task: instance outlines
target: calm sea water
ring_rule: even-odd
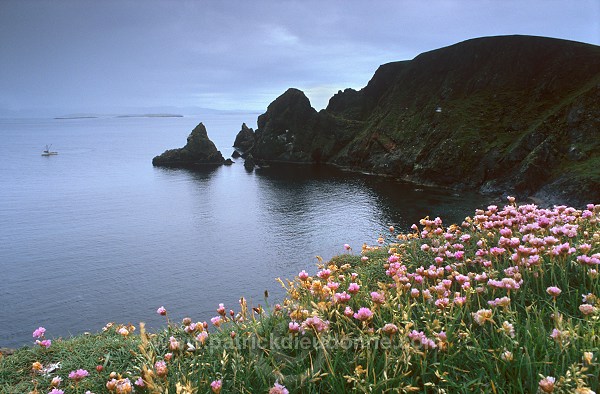
[[[175,320],[188,316],[202,321],[214,316],[219,302],[234,310],[241,295],[254,304],[264,303],[263,294],[268,288],[273,302],[284,295],[275,277],[291,278],[302,269],[315,271],[316,254],[327,258],[343,252],[343,243],[349,243],[358,253],[363,242],[372,244],[392,224],[403,230],[426,215],[443,217],[446,222],[458,221],[490,201],[478,195],[456,195],[439,190],[413,187],[384,178],[313,167],[272,168],[248,173],[241,164],[204,171],[153,168],[151,158],[167,149],[183,146],[190,131],[201,121],[206,125],[210,137],[227,158],[232,152],[231,145],[243,121],[254,127],[257,114],[230,113],[178,118],[129,118],[0,120],[0,342],[0,346],[15,347],[32,343],[31,332],[41,324],[52,339],[101,329],[108,321],[121,323],[145,321],[151,327],[159,327],[163,320],[154,312],[163,304]],[[47,143],[60,154],[42,158],[41,151]]]

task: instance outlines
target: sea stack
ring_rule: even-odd
[[[225,161],[220,151],[218,151],[214,143],[208,138],[207,131],[203,123],[199,123],[192,131],[188,137],[186,145],[182,148],[168,150],[160,155],[153,158],[152,163],[155,166],[159,166],[181,168],[190,168],[209,165],[222,165]]]
[[[236,152],[241,153],[242,157],[245,153],[249,153],[254,146],[255,140],[255,134],[253,128],[248,128],[246,124],[243,123],[240,130],[236,136],[233,146],[236,150]]]

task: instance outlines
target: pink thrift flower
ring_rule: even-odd
[[[545,393],[551,393],[555,390],[554,389],[555,378],[551,376],[548,376],[539,381],[539,388]]]
[[[354,318],[361,321],[365,321],[369,320],[373,316],[373,312],[368,308],[364,307],[361,307],[358,311],[358,312],[353,315]]]
[[[412,332],[408,334],[409,339],[416,345],[420,346],[421,347],[426,350],[436,348],[437,346],[434,341],[426,337],[424,333],[422,331],[420,332],[413,330]]]
[[[354,282],[349,284],[348,291],[351,294],[356,294],[360,290],[360,286],[356,283],[355,284]]]
[[[323,269],[317,273],[317,276],[322,279],[327,279],[331,274],[331,270],[327,269]]]
[[[302,328],[305,330],[313,330],[317,332],[321,332],[327,330],[329,327],[329,321],[324,321],[317,316],[313,316],[308,318],[302,323]]]
[[[269,394],[289,394],[289,391],[282,385],[278,383],[275,383],[273,387],[269,390]]]
[[[556,297],[562,293],[561,289],[555,286],[551,286],[546,289],[546,292],[553,297]]]
[[[351,297],[350,294],[349,294],[344,291],[345,292],[339,293],[335,293],[334,296],[334,301],[337,303],[344,303],[350,300]]]
[[[488,309],[481,309],[476,312],[472,314],[474,320],[477,324],[481,326],[485,324],[487,321],[491,321],[492,319],[492,311]]]
[[[175,337],[171,336],[169,339],[169,349],[173,351],[175,351],[179,349],[180,345],[178,341],[177,341]]]
[[[453,303],[458,306],[462,306],[464,305],[466,301],[466,297],[465,296],[461,296],[460,293],[455,293],[454,300],[453,298]]]
[[[33,332],[33,337],[36,338],[42,338],[44,335],[46,331],[47,330],[43,327],[40,327]]]
[[[307,272],[304,270],[302,270],[298,275],[299,278],[303,281],[307,280],[309,276]]]
[[[222,317],[220,316],[216,316],[212,318],[211,319],[211,323],[217,327],[221,327],[220,326],[222,322]]]
[[[219,315],[225,316],[226,312],[225,308],[223,303],[220,303],[218,309],[216,310]]]
[[[144,387],[145,385],[144,381],[143,381],[142,377],[140,377],[133,383],[137,386],[140,387]]]
[[[432,297],[431,293],[429,289],[425,289],[423,290],[422,291],[422,295],[425,300],[429,300],[433,298]]]
[[[377,292],[372,292],[370,293],[372,301],[376,304],[384,304],[385,302],[385,298],[384,294]]]
[[[210,385],[213,392],[213,393],[218,394],[221,392],[222,386],[222,380],[216,380],[212,382],[211,383]]]
[[[45,340],[39,341],[41,340],[36,340],[36,344],[37,344],[42,347],[47,348],[49,348],[51,345],[51,340]]]
[[[354,312],[349,306],[347,306],[344,311],[344,315],[349,318],[353,316]]]
[[[116,384],[115,389],[116,393],[119,394],[123,393],[123,394],[127,393],[131,393],[133,390],[130,380],[127,378],[123,378],[125,379],[119,379]]]
[[[289,323],[288,328],[289,332],[292,333],[298,333],[300,330],[300,326],[297,322],[293,321]]]
[[[51,390],[48,394],[64,394],[64,392],[65,391],[61,390],[55,388]]]
[[[168,371],[165,361],[157,361],[154,366],[156,371],[156,373],[159,377],[163,377],[167,375]]]
[[[75,371],[71,371],[68,376],[69,378],[74,380],[77,382],[88,376],[89,376],[89,372],[87,370],[81,369],[79,369]]]
[[[344,249],[347,251],[351,250],[351,248],[349,244],[344,244]]]
[[[394,254],[388,257],[388,261],[390,264],[395,263],[399,261],[399,257],[396,255]]]
[[[390,323],[386,323],[382,329],[383,332],[390,336],[391,336],[397,332],[398,331],[398,327],[394,324]]]
[[[160,315],[165,316],[167,313],[166,308],[165,310],[164,306],[162,306],[157,309],[157,313]]]
[[[196,337],[197,340],[203,344],[205,343],[208,338],[208,333],[205,331],[201,331]]]
[[[195,331],[199,323],[191,323],[186,326],[185,325],[184,331],[187,333],[191,333]]]
[[[593,305],[587,304],[582,304],[579,307],[579,309],[584,315],[588,315],[593,314],[596,310],[596,309]]]

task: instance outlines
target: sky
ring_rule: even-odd
[[[194,1],[172,0],[0,0],[0,115],[146,112],[165,110],[182,113],[194,111],[195,107],[263,112],[272,101],[291,86],[303,90],[317,110],[324,108],[332,95],[346,88],[360,89],[365,86],[379,65],[394,61],[411,59],[421,53],[473,38],[485,36],[519,34],[553,37],[600,45],[600,0],[323,0],[200,0]]]

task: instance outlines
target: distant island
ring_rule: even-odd
[[[59,120],[82,119],[110,118],[158,118],[185,117],[181,114],[161,113],[149,113],[147,114],[89,114],[80,114],[64,115],[55,117],[53,118]]]
[[[149,118],[158,117],[164,118],[162,117],[183,117],[183,115],[179,114],[128,114],[126,115],[118,115],[114,117],[119,118],[136,118],[145,117]]]
[[[93,116],[89,115],[91,116],[68,116],[54,117],[54,119],[58,120],[77,119],[94,119],[99,117],[97,116]]]

